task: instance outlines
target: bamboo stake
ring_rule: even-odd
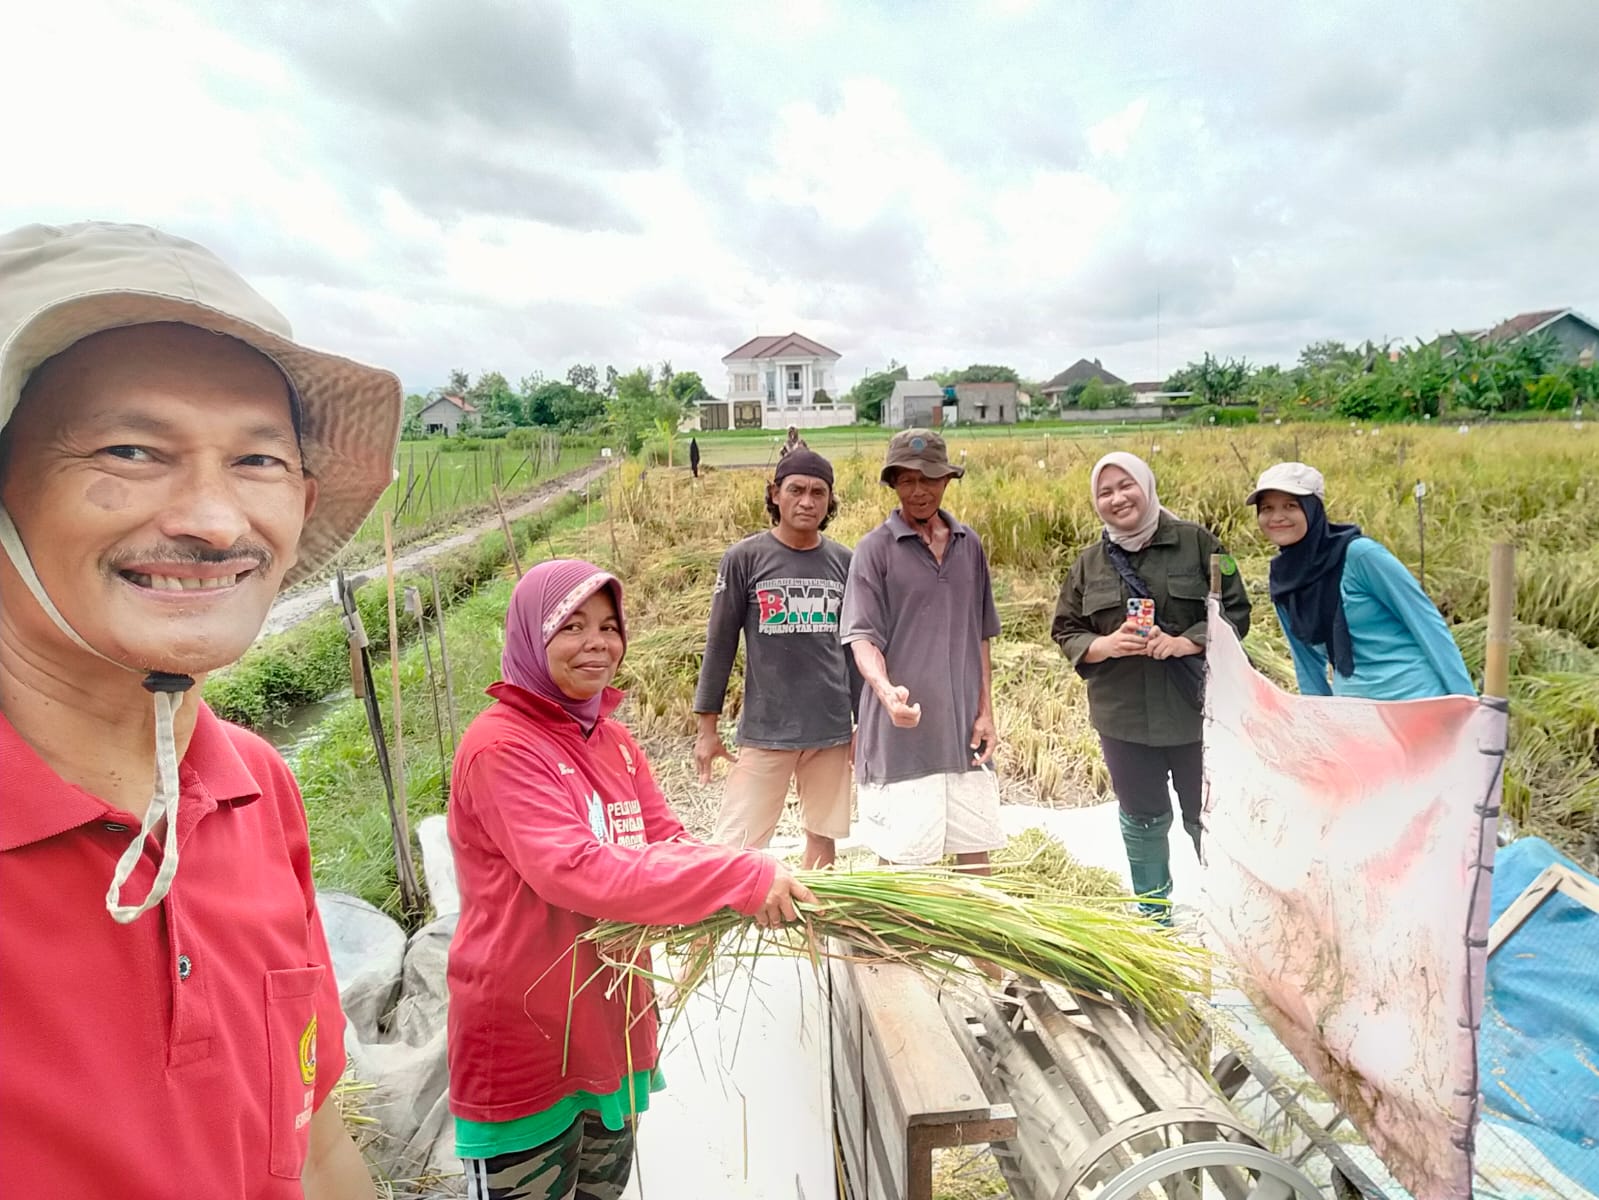
[[[605,497],[605,514],[608,528],[613,568],[620,568],[620,560],[614,522],[614,509],[611,499],[611,476],[608,472],[604,477]]]
[[[1425,593],[1426,587],[1425,564],[1425,538],[1424,497],[1426,493],[1425,483],[1419,480],[1414,487],[1414,493],[1417,509],[1420,586]]]
[[[491,489],[491,493],[503,533],[506,540],[510,559],[519,580],[523,573],[516,547],[514,536],[505,514],[498,487],[494,485]]]
[[[389,629],[393,727],[394,796],[391,802],[391,827],[395,841],[397,881],[404,907],[411,912],[422,912],[423,902],[410,845],[402,723],[402,710],[398,616],[393,546],[393,514],[385,514],[384,537]]]
[[[1484,695],[1503,699],[1508,698],[1509,656],[1511,648],[1515,585],[1514,564],[1514,549],[1510,544],[1501,542],[1491,546],[1489,585],[1489,606],[1484,681]]]
[[[430,694],[443,776],[445,797],[448,798],[448,768],[451,758],[446,751],[442,715],[438,691],[437,679],[434,671],[423,602],[418,587],[407,587],[405,591],[405,610],[416,619],[424,652],[425,678]]]
[[[443,678],[452,758],[457,742],[457,721],[453,697],[453,680],[447,652],[443,609],[436,568],[430,565],[429,572],[431,581],[435,622],[439,645],[440,662]]]

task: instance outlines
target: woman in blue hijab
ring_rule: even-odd
[[[1354,525],[1329,523],[1324,507],[1325,483],[1320,472],[1304,463],[1279,463],[1262,474],[1246,502],[1256,507],[1260,529],[1280,549],[1270,567],[1270,593],[1288,640],[1301,694],[1389,700],[1417,699],[1455,694],[1473,696],[1477,694],[1459,651],[1439,611],[1406,568],[1393,554]]]

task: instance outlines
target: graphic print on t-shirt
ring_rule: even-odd
[[[751,590],[759,609],[759,629],[762,634],[807,633],[837,634],[844,587],[842,583],[831,579],[809,578],[773,578],[756,581]]]

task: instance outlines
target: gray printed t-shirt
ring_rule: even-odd
[[[724,554],[714,589],[705,650],[694,701],[695,712],[720,712],[742,630],[746,651],[744,695],[737,734],[740,745],[772,749],[822,748],[847,743],[853,734],[853,699],[860,691],[852,657],[837,636],[852,552],[826,537],[812,550],[793,550],[768,531],[742,539]]]
[[[897,729],[874,693],[862,689],[856,747],[856,775],[858,782],[876,785],[971,769],[970,737],[981,699],[981,644],[1001,633],[986,557],[976,532],[940,510],[953,535],[941,564],[896,510],[857,544],[845,596],[841,634],[844,644],[867,640],[884,652],[889,681],[909,690],[911,704],[921,704],[921,722],[913,729]]]

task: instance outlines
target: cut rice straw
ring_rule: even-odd
[[[1165,1023],[1182,1017],[1188,994],[1203,990],[1208,955],[1127,907],[1132,898],[1072,897],[1034,879],[1015,876],[982,877],[959,869],[878,867],[853,870],[798,871],[795,877],[817,896],[817,904],[800,905],[801,920],[775,930],[761,930],[752,919],[727,908],[692,926],[643,926],[620,922],[600,922],[583,936],[599,945],[603,961],[621,973],[649,975],[647,948],[662,945],[678,965],[676,980],[650,976],[686,995],[705,984],[716,957],[754,957],[744,944],[753,933],[760,949],[806,957],[818,968],[835,940],[853,948],[849,954],[899,961],[931,977],[980,974],[980,961],[1076,990],[1107,993]]]

